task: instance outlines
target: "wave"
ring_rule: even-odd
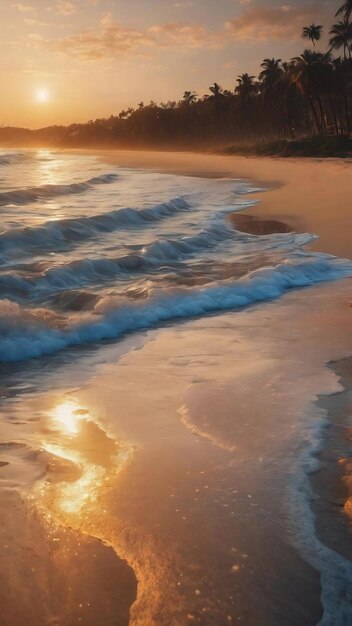
[[[118,278],[126,279],[137,273],[153,273],[157,270],[170,270],[186,259],[208,250],[212,250],[227,240],[232,239],[236,241],[237,246],[244,244],[248,251],[249,243],[254,239],[254,245],[258,246],[258,238],[237,233],[221,222],[216,222],[211,227],[204,229],[198,234],[177,239],[162,239],[147,245],[139,252],[135,252],[114,258],[88,258],[75,260],[65,264],[55,265],[43,271],[43,266],[40,262],[37,267],[41,273],[39,276],[31,275],[27,277],[17,273],[9,272],[0,274],[0,287],[3,295],[16,295],[20,297],[37,296],[42,297],[49,296],[60,291],[81,288],[89,284],[99,285]],[[291,233],[287,236],[262,237],[261,246],[263,252],[268,249],[273,250],[284,247],[287,251],[290,247],[296,248],[310,242],[313,236],[308,234],[304,235],[296,235]]]
[[[198,289],[172,289],[157,293],[142,303],[108,298],[96,305],[94,314],[90,314],[78,321],[74,318],[67,322],[47,309],[23,309],[17,304],[7,300],[0,302],[0,361],[7,362],[20,361],[55,353],[69,347],[116,339],[128,332],[151,328],[161,323],[219,312],[240,309],[256,303],[276,299],[289,290],[331,280],[352,276],[352,262],[327,255],[312,255],[301,253],[275,267],[256,270],[244,278],[235,281]]]
[[[107,174],[92,178],[84,182],[67,184],[47,184],[41,186],[14,190],[0,193],[0,206],[13,205],[23,205],[42,200],[51,199],[58,196],[68,195],[82,193],[87,191],[96,185],[112,183],[119,177],[115,174]]]
[[[21,162],[27,160],[31,158],[31,154],[21,153],[2,153],[4,154],[0,154],[0,166],[7,166],[12,165],[17,162]]]
[[[166,202],[147,208],[142,209],[124,208],[88,217],[64,219],[46,222],[42,226],[11,229],[0,234],[0,247],[3,253],[7,251],[11,258],[18,257],[25,253],[40,249],[52,251],[58,248],[90,239],[104,233],[111,233],[119,229],[127,229],[144,226],[170,217],[180,212],[190,210],[190,206],[181,196]],[[2,263],[6,259],[2,253]]]
[[[176,240],[159,240],[144,247],[139,253],[135,252],[115,258],[99,258],[75,260],[69,263],[51,267],[45,271],[38,277],[24,277],[19,274],[9,272],[0,274],[0,286],[3,294],[13,292],[20,295],[33,294],[37,289],[41,296],[62,290],[82,287],[88,283],[100,283],[119,277],[128,277],[131,273],[148,272],[158,269],[164,264],[173,263],[205,250],[213,248],[227,239],[234,237],[235,233],[225,225],[220,224],[201,231],[198,235],[184,237]],[[39,268],[43,267],[39,263]]]

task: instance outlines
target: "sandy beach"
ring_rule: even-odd
[[[305,626],[342,624],[351,607],[351,495],[349,446],[351,433],[350,405],[352,338],[352,278],[287,292],[280,299],[173,324],[166,319],[159,327],[92,348],[69,346],[65,352],[35,360],[32,370],[16,362],[3,368],[4,419],[1,425],[0,498],[4,513],[0,529],[0,599],[3,626],[22,626],[29,617],[32,625],[170,626],[243,624],[249,626]],[[249,158],[179,153],[105,152],[97,154],[107,166],[131,167],[212,179],[245,179],[259,189],[245,196],[259,202],[237,213],[261,221],[260,233],[309,232],[319,237],[308,249],[351,259],[351,162],[336,160]],[[239,231],[244,223],[229,216]]]

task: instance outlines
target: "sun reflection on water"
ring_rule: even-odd
[[[66,400],[58,403],[49,414],[50,418],[45,438],[42,442],[42,448],[49,456],[47,477],[41,491],[51,511],[59,515],[80,516],[88,507],[91,512],[94,508],[94,504],[110,480],[120,472],[130,457],[131,449],[121,446],[104,431],[102,427],[95,422],[89,412],[72,400]]]
[[[56,406],[53,412],[53,416],[55,421],[62,431],[71,434],[78,434],[80,427],[80,421],[82,418],[82,416],[78,414],[79,410],[73,402],[67,401]]]
[[[49,150],[42,149],[37,151],[38,160],[37,169],[38,181],[38,185],[45,185],[49,184],[52,185],[57,184],[61,182],[60,168],[62,165],[62,160],[55,157]]]

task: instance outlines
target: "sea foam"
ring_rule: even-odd
[[[276,299],[291,289],[307,286],[326,281],[352,276],[352,262],[325,255],[314,255],[314,258],[301,258],[282,263],[273,268],[264,268],[253,272],[242,279],[198,289],[172,289],[157,293],[142,303],[122,301],[119,307],[114,299],[112,309],[107,298],[105,305],[103,301],[96,310],[95,314],[79,320],[72,319],[63,327],[57,326],[52,314],[40,309],[22,309],[19,305],[6,301],[0,302],[0,361],[19,361],[54,353],[69,347],[99,342],[103,340],[115,339],[128,332],[144,329],[152,328],[164,322],[243,308],[255,303]]]

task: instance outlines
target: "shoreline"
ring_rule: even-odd
[[[301,158],[253,157],[191,153],[150,152],[105,150],[97,151],[78,150],[66,151],[61,152],[96,155],[107,164],[153,170],[164,173],[217,178],[242,178],[263,189],[249,196],[259,203],[245,210],[251,215],[286,222],[297,232],[308,232],[318,235],[319,239],[310,245],[310,249],[352,259],[352,248],[350,238],[351,217],[350,198],[352,185],[350,175],[352,171],[352,159],[341,159],[335,158],[323,159],[307,157]]]
[[[316,515],[317,523],[317,531],[326,545],[344,555],[352,562],[352,549],[351,545],[352,529],[352,464],[351,449],[352,419],[350,413],[350,409],[352,397],[352,356],[328,363],[328,368],[337,376],[341,389],[334,394],[319,397],[316,404],[325,413],[327,422],[322,435],[323,446],[317,457],[319,464],[318,471],[311,474],[310,480],[315,496],[312,505]]]

